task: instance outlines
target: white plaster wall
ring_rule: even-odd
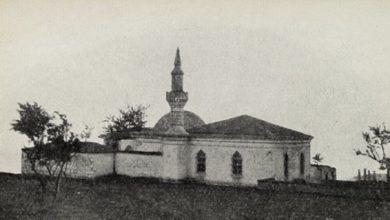
[[[290,181],[296,179],[302,179],[309,180],[311,175],[310,166],[310,144],[280,144],[282,145],[275,144],[274,146],[270,146],[271,148],[274,147],[273,153],[276,159],[275,161],[275,165],[277,172],[277,180],[286,180]],[[284,173],[284,154],[287,153],[288,157],[288,167],[289,172],[288,179],[285,178]],[[300,171],[300,157],[302,152],[304,155],[304,174],[302,175]]]
[[[116,155],[116,161],[115,163],[116,173],[120,175],[124,175],[136,177],[153,177],[160,178],[162,173],[163,167],[162,163],[163,159],[161,155],[148,155],[128,153],[122,152],[118,152]]]
[[[173,137],[171,138],[165,138],[163,141],[163,167],[164,167],[163,171],[162,178],[170,180],[179,180],[188,178],[190,167],[190,159],[191,151],[190,140],[185,137]]]
[[[185,147],[182,145],[178,146],[177,144],[171,143],[166,143],[163,148],[163,169],[162,178],[172,180],[177,180],[181,177],[180,172],[181,171],[183,170],[179,168],[180,161],[179,158],[180,147]]]
[[[69,177],[74,178],[93,178],[101,176],[108,175],[113,173],[113,153],[80,153],[75,155],[75,156],[67,165],[66,169],[66,173]],[[22,152],[22,174],[33,174],[33,171],[31,169],[31,164],[27,161],[25,152]],[[47,174],[46,168],[37,166],[37,171],[43,174]]]
[[[124,150],[127,146],[131,146],[131,150],[149,153],[152,152],[159,152],[163,155],[153,155],[125,152],[117,152],[114,160],[114,154],[79,154],[69,165],[68,172],[72,177],[81,178],[89,178],[112,173],[114,164],[117,174],[138,177],[153,177],[174,180],[189,178],[193,178],[212,183],[233,184],[252,185],[256,185],[258,179],[274,178],[277,180],[285,180],[284,173],[284,154],[287,152],[289,156],[289,180],[300,178],[310,179],[310,175],[314,175],[310,165],[310,142],[272,142],[252,140],[201,139],[173,138],[168,138],[162,139],[155,139],[139,138],[131,140],[121,140],[119,143],[119,149]],[[232,156],[237,150],[243,158],[243,173],[240,179],[233,178],[232,173],[231,161]],[[199,150],[203,150],[206,154],[206,172],[203,176],[196,173],[196,155]],[[305,175],[300,175],[300,154],[302,151],[305,155]],[[22,164],[22,173],[28,173],[28,168],[24,161]]]
[[[247,185],[256,185],[258,179],[274,178],[282,181],[286,180],[284,176],[284,153],[288,152],[289,158],[289,176],[287,180],[291,180],[299,178],[303,178],[307,180],[310,178],[310,142],[275,142],[252,140],[201,139],[195,139],[189,140],[185,137],[166,137],[163,139],[156,139],[138,138],[130,140],[121,140],[119,143],[119,150],[125,150],[129,145],[133,151],[150,152],[162,152],[162,157],[147,155],[118,153],[116,161],[116,170],[118,174],[133,176],[157,177],[172,180],[178,180],[188,178],[194,178],[208,182],[223,183],[231,183]],[[235,151],[239,151],[243,158],[243,176],[238,180],[231,175],[231,158]],[[206,154],[206,163],[207,171],[205,175],[198,175],[196,172],[196,153],[202,149]],[[300,155],[302,151],[305,156],[305,175],[300,175]]]
[[[70,163],[67,168],[67,172],[71,177],[78,178],[92,178],[112,174],[113,172],[113,157],[114,157],[113,153],[85,153],[81,154],[77,154]]]
[[[274,178],[277,180],[285,180],[284,173],[284,153],[287,152],[289,156],[289,180],[300,178],[304,178],[308,179],[310,176],[310,166],[309,162],[310,154],[310,143],[268,143],[257,141],[212,140],[193,140],[190,144],[190,154],[188,160],[190,163],[188,171],[188,177],[197,179],[201,179],[207,182],[226,183],[248,185],[256,185],[258,179]],[[232,156],[237,150],[243,158],[243,170],[242,177],[238,180],[232,176]],[[206,172],[203,176],[196,173],[196,155],[200,149],[206,153]],[[302,151],[305,155],[305,176],[300,175],[300,154]]]

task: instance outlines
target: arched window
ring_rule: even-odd
[[[197,154],[196,159],[197,157],[197,173],[202,173],[206,172],[206,155],[201,149]]]
[[[305,162],[304,153],[301,153],[300,156],[300,174],[303,175],[304,175],[305,169]]]
[[[239,152],[236,151],[233,155],[232,158],[232,171],[233,175],[242,175],[242,158]]]
[[[284,155],[284,175],[286,179],[287,179],[289,175],[289,170],[287,169],[289,169],[288,165],[289,161],[288,155],[286,152]]]

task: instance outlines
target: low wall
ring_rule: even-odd
[[[316,165],[312,164],[310,167],[310,173],[311,179],[310,177],[310,182],[317,183],[319,183],[330,180],[336,180],[336,169],[332,167],[324,165]]]
[[[86,154],[79,154],[72,160],[67,169],[67,173],[71,176],[75,178],[93,178],[101,176],[108,175],[113,173],[113,163],[114,155],[111,153],[90,153]]]
[[[121,175],[125,175],[135,177],[151,177],[160,178],[162,175],[163,168],[162,153],[158,152],[142,152],[135,151],[131,152],[120,152],[116,153],[115,164],[115,169],[117,174]]]
[[[66,170],[66,176],[73,178],[93,178],[101,176],[108,175],[113,173],[113,153],[77,153],[67,165]],[[22,174],[33,174],[33,171],[31,169],[31,165],[26,157],[26,153],[22,151]],[[43,174],[47,174],[47,170],[43,167],[37,166],[37,171]]]

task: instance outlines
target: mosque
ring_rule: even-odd
[[[310,144],[313,137],[309,135],[290,129],[282,127],[248,115],[242,115],[228,119],[211,123],[205,123],[199,116],[192,112],[183,109],[189,98],[188,93],[184,91],[183,84],[184,73],[181,67],[180,51],[177,49],[173,70],[171,74],[171,91],[166,93],[166,98],[171,110],[158,121],[153,128],[146,128],[139,132],[130,132],[119,135],[114,139],[105,139],[107,146],[89,142],[71,162],[67,171],[70,176],[77,178],[93,178],[105,175],[114,174],[136,177],[150,177],[170,181],[190,180],[213,184],[255,186],[258,181],[272,179],[278,181],[285,181],[304,180],[308,182],[319,182],[336,179],[336,169],[328,166],[310,164]],[[22,154],[22,173],[31,173],[24,154]],[[109,148],[107,143],[115,143],[116,149]]]

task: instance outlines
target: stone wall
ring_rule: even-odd
[[[95,178],[101,176],[108,175],[113,173],[113,153],[77,153],[67,165],[66,169],[66,173],[69,177],[74,178]],[[33,174],[33,171],[31,169],[31,164],[27,161],[26,154],[23,150],[22,153],[22,174]],[[37,166],[37,171],[43,174],[47,174],[46,168]]]
[[[311,180],[309,181],[316,183],[320,183],[329,180],[336,180],[336,169],[332,167],[323,165],[311,165],[310,169],[311,175]]]

